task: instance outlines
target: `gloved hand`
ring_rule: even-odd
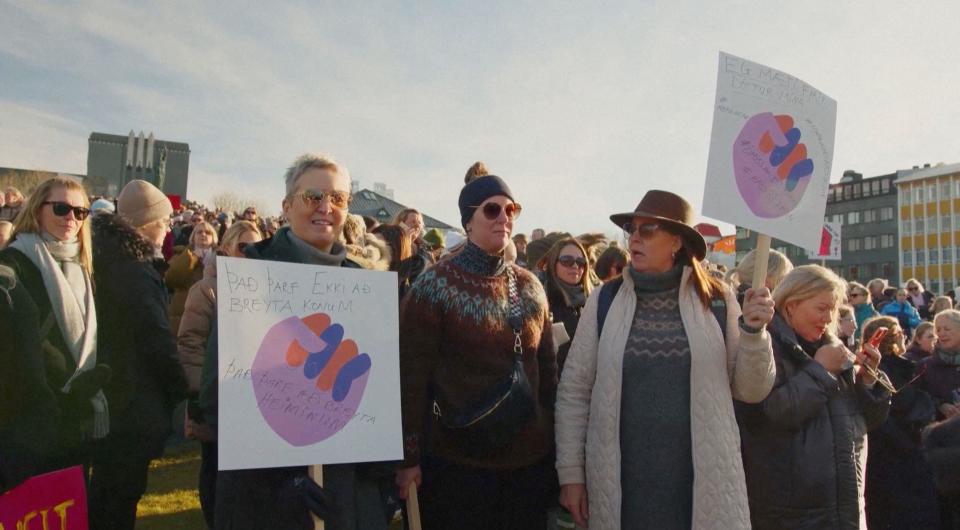
[[[326,520],[330,517],[338,513],[339,509],[336,505],[332,496],[306,474],[301,474],[293,477],[284,485],[284,495],[299,501],[307,510],[321,519]]]
[[[78,374],[70,384],[70,390],[68,393],[72,399],[79,400],[88,400],[94,396],[112,377],[112,370],[108,365],[100,364],[93,368]]]

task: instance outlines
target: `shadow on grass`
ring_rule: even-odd
[[[205,526],[199,505],[197,490],[197,475],[200,465],[199,446],[195,443],[186,442],[168,447],[164,457],[151,463],[147,491],[137,508],[137,530],[174,529],[203,530]]]

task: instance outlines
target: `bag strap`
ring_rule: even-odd
[[[509,306],[508,321],[514,333],[515,338],[514,353],[518,358],[522,358],[523,351],[521,338],[522,322],[522,311],[515,271],[509,264],[507,267],[508,285],[508,302]]]
[[[726,322],[727,318],[727,307],[725,298],[722,296],[711,298],[711,310],[720,327],[724,341],[726,344],[727,334]]]
[[[622,277],[619,277],[604,284],[601,288],[598,303],[597,326],[597,332],[598,340],[602,332],[605,320],[613,301],[623,282]]]

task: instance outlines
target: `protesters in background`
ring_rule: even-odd
[[[934,353],[936,340],[935,327],[932,322],[922,322],[916,329],[908,347],[905,357],[916,363],[917,363]]]
[[[89,462],[91,440],[99,440],[107,435],[110,426],[106,399],[100,388],[111,372],[98,358],[97,330],[98,320],[94,302],[89,214],[87,196],[82,186],[73,180],[57,177],[43,182],[35,191],[20,215],[9,246],[0,252],[0,361],[3,367],[0,371],[0,492],[8,490],[31,476]]]
[[[912,306],[916,308],[919,315],[922,320],[932,320],[930,309],[931,310],[935,295],[930,292],[925,290],[923,284],[915,278],[910,278],[904,285],[908,295],[907,300]]]
[[[389,270],[397,273],[400,299],[412,283],[414,271],[417,267],[419,261],[414,257],[410,240],[405,230],[401,226],[390,224],[386,225],[382,224],[373,230],[373,235],[379,237],[389,247],[390,263]]]
[[[111,214],[115,213],[116,209],[115,204],[110,200],[103,198],[101,198],[94,201],[91,205],[91,213],[95,215],[99,213],[106,213]]]
[[[0,206],[0,220],[5,220],[14,223],[18,214],[19,214],[23,207],[24,197],[22,193],[15,187],[7,187],[4,192],[5,196],[4,205]]]
[[[886,290],[889,288],[887,280],[882,278],[874,278],[867,283],[867,288],[870,294],[870,297],[875,310],[879,312],[881,311],[883,306],[890,302],[893,298],[893,296],[887,294]]]
[[[934,322],[937,341],[933,354],[919,362],[923,374],[919,380],[919,386],[933,397],[938,411],[938,419],[948,419],[960,414],[960,310],[946,310],[936,316]]]
[[[348,259],[358,264],[364,269],[385,271],[389,270],[391,257],[390,246],[374,235],[368,234],[362,217],[355,214],[347,214],[342,232],[341,241],[345,246]]]
[[[432,259],[432,263],[434,264],[440,259],[440,254],[443,250],[445,246],[445,238],[442,232],[436,228],[432,228],[425,233],[422,239],[424,245],[424,249],[429,252]]]
[[[859,344],[859,338],[857,334],[857,325],[856,318],[854,314],[854,309],[849,305],[845,304],[838,307],[838,325],[837,338],[852,351],[856,351]]]
[[[536,228],[531,232],[531,236],[530,241],[532,242],[541,239],[546,236],[545,235],[545,230],[541,228]]]
[[[517,258],[516,263],[520,266],[529,269],[526,250],[527,250],[527,238],[525,234],[515,234],[512,239],[517,252]]]
[[[849,282],[847,299],[849,304],[854,308],[857,328],[859,330],[868,319],[879,316],[872,303],[870,291],[864,286],[857,282]]]
[[[557,369],[547,304],[542,286],[531,273],[504,260],[503,254],[520,208],[505,181],[489,174],[472,180],[462,188],[458,203],[468,242],[461,252],[421,274],[401,304],[400,353],[405,460],[396,480],[400,496],[406,498],[410,484],[418,484],[424,527],[439,529],[545,529],[548,508],[555,497],[556,481],[552,463],[553,411],[557,380]]]
[[[867,432],[882,425],[889,407],[889,391],[875,378],[886,378],[878,369],[881,358],[879,351],[868,344],[856,354],[857,368],[849,362],[851,352],[835,339],[837,311],[847,293],[845,282],[828,269],[815,265],[805,265],[792,270],[773,292],[777,312],[770,327],[776,364],[776,382],[768,397],[758,404],[738,404],[738,415],[749,496],[752,528],[756,530],[779,530],[802,529],[834,530],[866,527],[862,503]]]
[[[339,464],[323,466],[325,496],[308,475],[305,466],[219,472],[216,488],[215,515],[216,528],[236,530],[273,528],[282,529],[314,529],[310,511],[323,519],[327,530],[387,530],[387,520],[380,494],[380,478],[392,479],[392,468],[381,464]],[[345,247],[339,241],[350,201],[351,180],[346,168],[324,156],[308,154],[297,158],[285,173],[285,197],[283,201],[283,214],[290,224],[279,229],[273,238],[246,247],[245,255],[252,259],[352,268],[360,267],[347,259]],[[216,352],[218,337],[215,326],[207,351]]]
[[[955,530],[960,528],[960,415],[931,425],[923,431],[923,445],[926,458],[932,468],[940,500],[941,523],[940,528],[944,530]]]
[[[179,357],[185,373],[191,401],[188,405],[184,431],[187,438],[199,440],[201,447],[201,465],[198,480],[199,498],[203,515],[208,527],[214,529],[214,506],[217,471],[217,450],[215,432],[211,426],[206,424],[195,401],[200,390],[206,346],[216,318],[217,278],[216,256],[221,255],[242,259],[246,247],[262,240],[262,235],[256,225],[248,221],[237,221],[225,232],[217,253],[209,255],[205,260],[203,278],[190,287],[186,300],[177,338]]]
[[[939,296],[935,298],[935,299],[930,309],[928,321],[932,321],[936,314],[945,310],[950,309],[954,309],[953,302],[949,297],[945,296]]]
[[[180,327],[180,320],[184,311],[184,307],[189,289],[204,276],[204,260],[209,256],[215,253],[215,248],[218,242],[217,232],[209,223],[202,221],[195,225],[191,233],[188,246],[179,250],[169,262],[169,267],[165,273],[166,286],[174,292],[169,307],[169,315],[171,328],[175,333]]]
[[[240,217],[243,220],[249,221],[255,224],[255,225],[259,223],[259,218],[258,213],[256,207],[252,206],[248,206],[242,213]]]
[[[736,289],[738,302],[742,304],[745,292],[752,287],[753,276],[756,265],[756,250],[752,250],[742,259],[738,265],[726,273],[725,280]],[[793,264],[786,255],[775,250],[770,250],[769,254],[765,287],[772,291],[777,287],[782,280],[793,268]]]
[[[150,461],[161,456],[171,428],[171,415],[174,408],[186,395],[186,383],[167,313],[168,297],[162,276],[155,264],[165,237],[169,230],[172,209],[169,199],[157,188],[144,180],[133,180],[124,187],[118,198],[117,215],[97,215],[93,221],[95,277],[99,343],[98,354],[113,368],[113,377],[104,389],[110,404],[111,432],[94,454],[89,493],[91,529],[96,530],[124,530],[134,528],[137,505],[147,486],[147,474]]]
[[[741,529],[749,527],[749,512],[732,398],[756,403],[766,397],[776,376],[768,334],[763,331],[773,314],[773,303],[766,288],[747,291],[743,319],[732,290],[706,273],[701,262],[707,251],[703,238],[692,226],[695,213],[687,201],[667,191],[648,191],[634,212],[613,215],[610,219],[628,233],[631,265],[621,282],[606,284],[588,299],[566,362],[557,399],[557,467],[561,488],[560,501],[580,527],[611,529]],[[725,308],[716,314],[712,309],[714,299],[724,300]]]
[[[627,251],[614,242],[609,245],[601,254],[597,259],[596,268],[596,272],[599,279],[604,283],[619,277],[627,265],[629,257]]]
[[[935,419],[935,408],[930,396],[915,386],[916,364],[903,357],[906,350],[903,332],[895,318],[886,316],[869,319],[862,328],[861,341],[868,341],[878,329],[885,328],[888,332],[878,347],[882,356],[880,368],[899,391],[892,395],[889,415],[880,428],[870,431],[868,438],[868,458],[866,468],[866,512],[869,529],[907,530],[934,529],[939,528],[939,512],[931,469],[925,460],[921,448],[921,431]]]
[[[12,235],[13,228],[13,224],[9,221],[4,220],[0,222],[0,249],[4,248],[9,241]]]
[[[922,320],[916,308],[912,304],[908,303],[908,295],[906,290],[901,288],[897,290],[895,299],[885,305],[881,311],[881,315],[891,316],[895,317],[907,336],[912,337],[914,329],[920,324]]]
[[[564,238],[557,242],[542,260],[537,269],[544,271],[543,282],[553,322],[564,326],[561,338],[554,332],[554,344],[558,347],[557,360],[558,368],[561,372],[572,341],[576,332],[582,309],[593,287],[589,279],[590,266],[585,256],[586,251],[576,238]]]

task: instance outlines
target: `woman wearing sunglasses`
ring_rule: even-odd
[[[0,428],[0,492],[13,487],[29,476],[89,462],[90,442],[107,436],[109,428],[107,401],[100,387],[109,375],[109,369],[98,363],[97,320],[92,280],[91,239],[87,196],[82,186],[73,180],[57,177],[44,182],[34,191],[17,220],[9,246],[0,252],[0,343]]]
[[[733,398],[756,403],[766,398],[775,376],[769,336],[764,329],[774,313],[768,289],[747,290],[742,314],[732,289],[708,274],[701,262],[707,252],[703,237],[692,227],[695,213],[687,201],[671,192],[649,191],[634,211],[611,216],[611,220],[628,233],[629,266],[619,281],[606,284],[588,298],[566,361],[556,404],[557,469],[561,486],[560,501],[581,527],[612,529],[625,528],[688,529],[692,528],[747,529],[750,523]]]
[[[203,265],[203,278],[190,288],[185,301],[183,314],[178,330],[177,339],[180,361],[183,366],[192,400],[188,405],[185,432],[187,438],[200,440],[201,444],[201,467],[199,479],[199,487],[201,508],[209,527],[213,529],[213,513],[217,465],[214,421],[207,421],[203,413],[216,414],[216,410],[201,410],[196,398],[200,391],[207,343],[216,317],[217,279],[216,256],[221,255],[243,259],[246,247],[262,240],[261,232],[253,222],[242,220],[236,222],[225,231],[217,252],[208,256]],[[208,376],[215,378],[217,369],[211,365],[207,371]]]
[[[776,378],[773,391],[758,404],[737,403],[752,526],[753,530],[765,530],[867,528],[862,503],[866,450],[866,433],[882,424],[889,408],[890,382],[878,367],[882,356],[875,346],[866,344],[854,354],[836,339],[838,309],[848,294],[846,283],[830,270],[816,265],[805,265],[793,269],[773,292],[777,312],[769,326],[776,363]]]
[[[562,343],[557,343],[558,351],[557,356],[558,368],[561,372],[572,340],[575,334],[582,309],[593,287],[588,274],[590,269],[585,250],[576,238],[566,237],[556,243],[540,262],[539,269],[543,271],[543,282],[552,318],[554,323],[563,325],[567,340]]]
[[[921,431],[934,420],[936,412],[932,398],[916,385],[917,365],[905,357],[906,349],[904,333],[896,319],[887,315],[868,319],[861,329],[861,341],[867,341],[881,328],[888,330],[877,347],[882,356],[880,368],[889,378],[897,392],[892,395],[889,413],[882,426],[869,432],[866,472],[865,505],[868,529],[938,529],[940,522],[932,471],[923,454],[921,444]]]
[[[472,180],[462,188],[459,199],[460,219],[469,239],[461,252],[421,274],[401,302],[400,353],[405,460],[396,477],[400,495],[405,498],[412,482],[422,488],[419,496],[425,529],[546,529],[547,509],[555,497],[555,476],[551,459],[553,440],[553,406],[558,377],[547,304],[542,286],[531,273],[503,259],[520,209],[505,181],[490,174]]]

